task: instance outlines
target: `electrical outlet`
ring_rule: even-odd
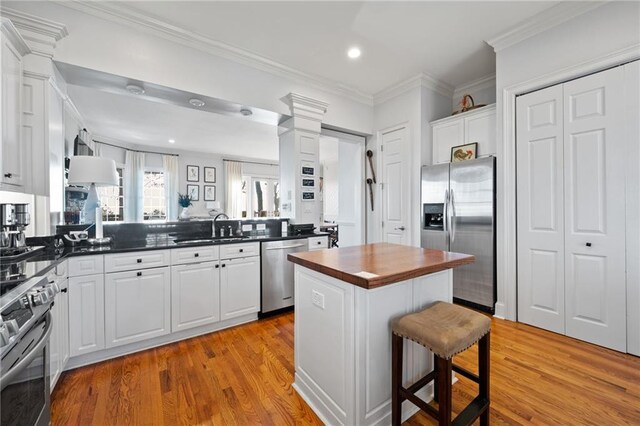
[[[253,227],[252,228],[252,224],[243,224],[242,227],[242,231],[244,232],[248,231],[252,231]]]
[[[260,231],[264,231],[266,228],[266,224],[257,224],[256,227],[257,230]]]
[[[311,300],[314,305],[320,307],[318,308],[324,309],[324,294],[321,293],[315,290],[312,290]]]

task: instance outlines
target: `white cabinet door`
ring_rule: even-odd
[[[104,274],[69,278],[69,330],[70,352],[71,357],[93,352],[105,348],[104,319]]]
[[[462,119],[452,121],[440,124],[435,124],[433,127],[433,164],[444,163],[450,162],[451,154],[451,148],[455,146],[462,145],[464,140],[464,123]]]
[[[50,356],[50,389],[53,390],[57,382],[69,359],[69,341],[68,282],[68,278],[58,278],[53,281],[59,286],[60,292],[55,297],[54,305],[51,310],[52,318],[52,331],[49,344]]]
[[[626,351],[626,285],[624,249],[625,245],[625,137],[623,122],[625,95],[624,90],[623,67],[619,67],[588,76],[564,84],[564,110],[565,206],[566,250],[565,261],[566,333],[570,336],[621,351]]]
[[[24,151],[20,142],[21,138],[22,96],[22,56],[5,35],[1,34],[1,84],[2,103],[1,108],[2,121],[1,126],[2,137],[1,142],[1,169],[0,182],[9,186],[4,188],[10,189],[11,186],[19,187],[23,186],[23,161]]]
[[[222,320],[230,319],[236,317],[260,311],[260,256],[235,259],[223,259],[220,263],[220,286],[221,314]]]
[[[171,331],[174,332],[220,321],[220,280],[219,265],[217,261],[194,264],[177,265],[171,268],[171,290],[172,322]]]
[[[495,107],[481,113],[474,114],[464,119],[464,144],[474,143],[478,143],[477,156],[484,156],[491,155],[496,153],[496,120]]]
[[[563,127],[562,87],[558,85],[522,96],[517,98],[517,158],[518,266],[518,321],[523,322],[559,333],[565,333],[564,256]]]
[[[408,131],[406,127],[401,127],[382,133],[382,178],[384,184],[382,194],[383,242],[400,244],[409,244],[410,236],[409,221],[408,217],[410,208],[409,195],[410,197],[408,172],[410,168],[407,153],[409,143],[408,136]]]
[[[106,347],[109,348],[144,340],[168,334],[170,330],[170,296],[171,288],[169,267],[108,274],[105,275],[105,322]]]

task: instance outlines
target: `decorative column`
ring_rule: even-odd
[[[319,227],[321,214],[321,205],[319,199],[320,180],[319,159],[319,138],[322,120],[328,106],[327,103],[313,99],[292,92],[282,99],[290,108],[292,117],[280,125],[279,133],[279,149],[281,216],[290,219],[291,223],[312,223]]]

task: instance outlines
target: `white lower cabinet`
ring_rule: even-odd
[[[50,389],[53,390],[61,373],[64,369],[69,358],[69,332],[68,289],[68,278],[52,280],[60,287],[60,292],[55,297],[54,305],[51,310],[52,318],[52,330],[49,343],[50,359]]]
[[[73,357],[100,350],[105,349],[105,339],[104,328],[105,322],[104,277],[103,273],[69,278],[68,290],[69,314],[69,336],[70,356]]]
[[[253,257],[230,259],[222,259],[220,262],[220,284],[221,288],[220,292],[221,302],[221,319],[224,320],[260,311],[260,256],[253,256]]]
[[[171,274],[171,302],[172,310],[171,331],[174,332],[220,321],[220,283],[219,264],[217,260],[203,263],[177,265],[172,267]]]
[[[170,309],[171,284],[169,267],[105,274],[105,323],[106,347],[109,348],[140,341],[168,334],[171,326]]]

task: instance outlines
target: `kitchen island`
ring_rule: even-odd
[[[391,320],[405,314],[419,310],[436,301],[452,301],[452,268],[474,262],[474,257],[469,255],[383,243],[344,248],[292,254],[287,258],[295,264],[295,389],[326,424],[358,425],[391,424]],[[405,341],[404,384],[412,383],[432,370],[432,359],[425,348],[409,341]],[[406,402],[403,406],[403,421],[417,411],[417,407]],[[417,394],[427,401],[431,399],[432,389],[430,384]]]

